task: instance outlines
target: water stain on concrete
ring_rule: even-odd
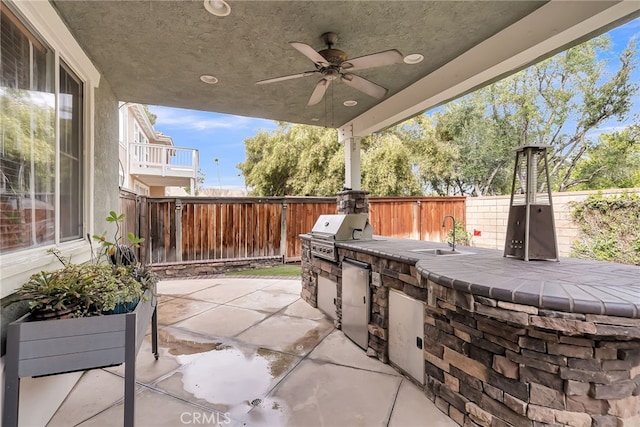
[[[311,329],[303,336],[294,342],[286,351],[292,352],[298,354],[303,354],[308,350],[312,348],[319,342],[320,338],[320,329]]]
[[[289,370],[297,362],[297,358],[291,355],[283,353],[277,352],[272,351],[264,348],[259,348],[256,353],[258,355],[265,358],[269,361],[269,369],[271,374],[273,378],[277,378]]]
[[[170,325],[196,314],[216,306],[214,304],[207,302],[182,298],[174,298],[160,303],[158,313],[158,323],[162,325]]]
[[[175,356],[184,355],[188,355],[207,352],[218,349],[221,347],[227,347],[217,342],[201,342],[193,340],[181,339],[176,338],[175,336],[168,331],[164,330],[160,330],[158,333],[158,337],[159,345],[168,348],[168,353]]]

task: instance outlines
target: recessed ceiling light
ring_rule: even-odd
[[[204,5],[205,9],[210,13],[216,16],[222,17],[226,16],[230,14],[231,10],[230,6],[223,0],[205,0]]]
[[[352,107],[357,105],[357,101],[353,100],[348,100],[343,102],[343,105],[348,107]]]
[[[210,75],[201,75],[200,78],[201,81],[208,84],[214,84],[218,83],[219,79],[214,76]]]
[[[413,53],[413,54],[406,55],[403,60],[406,64],[416,64],[421,62],[424,60],[424,56],[421,54],[417,53]]]
[[[313,122],[317,122],[321,119],[317,118],[311,118],[311,121]]]

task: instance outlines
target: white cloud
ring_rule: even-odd
[[[201,131],[216,129],[253,129],[259,127],[263,127],[269,129],[275,127],[274,122],[270,120],[252,118],[214,113],[201,112],[156,106],[149,106],[150,111],[157,115],[157,124],[171,128],[187,129]],[[205,116],[210,115],[210,117]]]
[[[603,134],[623,131],[623,130],[631,124],[622,124],[617,126],[608,126],[590,130],[585,136],[587,139],[592,138],[596,138]]]

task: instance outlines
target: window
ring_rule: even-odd
[[[65,65],[61,63],[60,72],[59,116],[60,140],[60,240],[64,241],[82,237],[83,232],[83,208],[82,169],[83,148],[82,137],[82,110],[83,102],[82,83]]]
[[[149,148],[136,145],[134,150],[134,154],[139,163],[138,167],[148,167],[149,159]],[[134,121],[134,143],[139,144],[147,144],[149,143],[148,139],[141,129],[138,123]]]
[[[149,143],[148,139],[144,133],[141,129],[137,122],[134,122],[134,142],[136,143],[143,144],[147,144]]]
[[[59,242],[81,237],[83,225],[82,134],[83,83],[62,62],[58,73],[60,83],[58,125],[60,131],[59,149],[56,148],[56,129],[54,52],[37,38],[3,3],[0,12],[0,254],[56,243],[57,233]],[[59,223],[56,223],[56,209],[59,209]],[[57,153],[60,160],[56,166]]]

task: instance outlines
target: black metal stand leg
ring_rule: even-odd
[[[136,371],[135,367],[136,361],[136,328],[137,324],[136,319],[137,315],[135,313],[127,314],[126,320],[125,345],[125,391],[124,396],[125,400],[124,405],[124,427],[134,427],[135,413],[135,391]]]
[[[152,316],[152,351],[156,360],[158,360],[159,356],[158,347],[158,329],[157,308],[157,304],[154,308]]]
[[[18,427],[19,401],[20,379],[18,374],[19,368],[19,338],[17,329],[10,325],[8,329],[6,345],[7,345],[5,376],[4,399],[4,405],[2,413],[2,427]]]

